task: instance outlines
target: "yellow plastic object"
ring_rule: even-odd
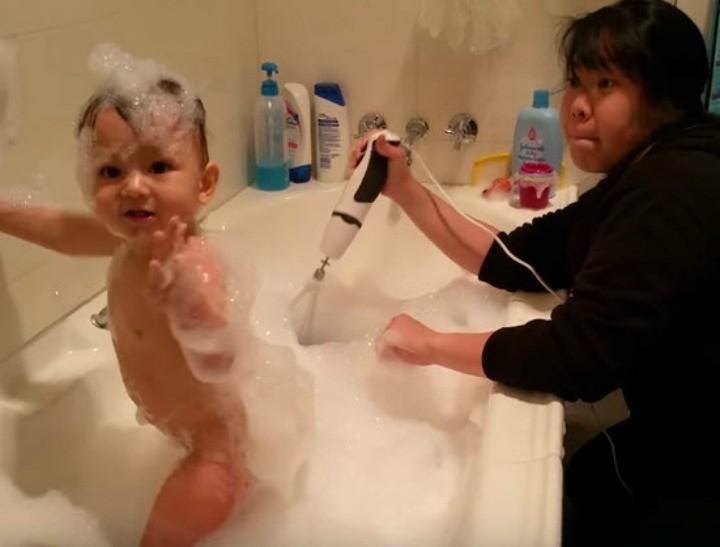
[[[503,171],[500,175],[506,177],[510,175],[510,154],[507,152],[500,152],[479,157],[472,163],[471,178],[471,185],[476,186],[480,179],[483,168],[489,164],[504,162]]]
[[[500,176],[508,177],[511,175],[510,170],[510,164],[511,156],[509,152],[499,152],[478,157],[472,164],[471,177],[471,185],[475,186],[479,183],[483,168],[491,164],[504,162],[504,171]],[[561,165],[560,171],[558,174],[558,186],[559,188],[564,186],[565,176],[566,170],[564,161]]]

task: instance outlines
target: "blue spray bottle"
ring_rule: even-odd
[[[258,189],[270,191],[283,190],[289,186],[289,172],[287,154],[286,127],[286,108],[284,100],[280,97],[277,83],[273,78],[273,74],[278,72],[277,65],[272,62],[266,62],[261,65],[261,69],[266,72],[267,78],[261,83],[261,95],[256,103],[254,120],[255,124],[255,184]]]

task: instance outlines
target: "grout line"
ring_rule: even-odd
[[[0,38],[5,39],[20,39],[48,32],[53,32],[80,25],[84,25],[96,21],[115,17],[123,13],[128,10],[120,9],[98,15],[69,21],[64,23],[53,24],[16,31],[11,31],[5,34],[0,34]]]
[[[253,5],[254,27],[255,36],[256,56],[256,65],[254,68],[257,70],[260,66],[261,62],[260,57],[260,43],[259,20],[259,11],[258,2],[261,0],[251,0]]]

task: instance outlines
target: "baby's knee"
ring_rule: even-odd
[[[226,505],[230,507],[238,503],[243,504],[246,500],[250,486],[250,475],[243,467],[231,461],[217,461],[200,458],[196,460],[193,482],[196,487],[204,493],[203,497],[210,498],[216,504]]]
[[[231,465],[219,462],[199,460],[191,464],[192,486],[201,497],[210,498],[216,503],[223,502],[230,504],[234,503],[240,480],[238,474]]]

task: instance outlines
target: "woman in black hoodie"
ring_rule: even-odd
[[[720,412],[713,402],[720,379],[720,355],[715,344],[720,277],[720,122],[704,113],[701,96],[710,72],[702,33],[683,12],[662,0],[623,0],[570,22],[562,38],[567,83],[560,112],[571,157],[579,169],[607,174],[601,182],[569,206],[499,236],[516,256],[531,264],[552,288],[569,289],[569,298],[553,310],[551,318],[485,333],[441,333],[403,314],[389,322],[386,352],[412,364],[436,364],[530,390],[550,392],[566,400],[596,401],[621,387],[631,416],[579,450],[566,469],[564,543],[582,545],[673,545],[720,544],[720,459],[706,439],[716,431]],[[490,284],[509,290],[542,291],[532,274],[507,257],[491,237],[417,182],[407,168],[403,151],[380,140],[376,148],[390,159],[385,194],[399,204],[422,231],[449,257]],[[363,141],[354,149],[357,158]]]

